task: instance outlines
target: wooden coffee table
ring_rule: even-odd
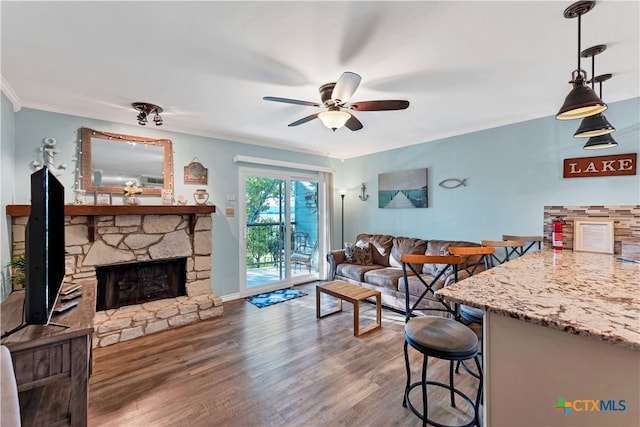
[[[343,281],[338,280],[322,284],[316,286],[316,310],[317,318],[319,319],[342,311],[342,301],[344,300],[353,304],[354,312],[354,336],[358,337],[364,334],[381,328],[381,292]],[[376,296],[376,323],[361,330],[359,326],[359,306],[360,302],[372,296]],[[322,292],[338,299],[338,309],[321,315],[321,306],[320,301]]]

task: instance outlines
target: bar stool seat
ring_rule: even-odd
[[[460,314],[463,318],[470,322],[481,324],[483,323],[483,318],[485,311],[481,309],[474,307],[463,305],[459,307]]]
[[[464,358],[466,359],[471,358],[478,352],[478,340],[476,334],[469,328],[454,320],[438,316],[422,316],[411,319],[405,326],[405,332],[406,338],[411,346],[428,355],[440,358]]]

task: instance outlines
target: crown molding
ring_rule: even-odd
[[[15,92],[11,86],[4,77],[5,76],[0,75],[0,90],[5,94],[12,104],[14,112],[18,112],[22,108],[22,104],[18,96]]]

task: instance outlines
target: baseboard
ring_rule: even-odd
[[[240,299],[242,298],[240,294],[241,293],[233,293],[235,294],[224,295],[226,296],[221,296],[223,303],[235,300]]]

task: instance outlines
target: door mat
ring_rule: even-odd
[[[267,293],[261,294],[246,298],[246,302],[247,301],[259,308],[261,308],[304,296],[308,295],[307,294],[295,289],[288,288],[287,289],[278,290]]]

